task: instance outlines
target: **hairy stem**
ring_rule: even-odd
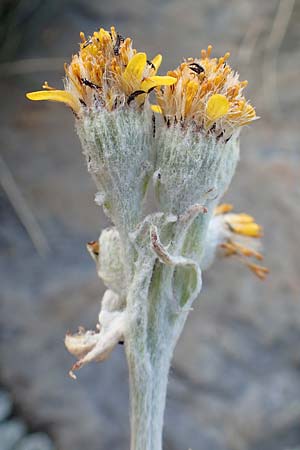
[[[129,365],[131,406],[131,450],[161,450],[162,446],[162,433],[168,375],[170,363],[170,358],[168,353],[161,352],[159,360],[154,363],[150,362],[151,356],[148,352],[148,355],[137,353],[135,348],[128,348],[127,352]]]
[[[131,409],[131,450],[162,450],[162,439],[163,421],[166,397],[169,368],[174,348],[181,332],[188,313],[188,308],[181,309],[176,305],[175,300],[168,298],[175,268],[164,266],[158,261],[151,266],[147,265],[148,270],[144,272],[145,267],[140,266],[145,275],[134,280],[132,289],[128,297],[128,306],[131,310],[130,317],[134,317],[127,331],[126,340],[126,353],[128,362],[130,385]],[[142,293],[140,298],[138,293]]]

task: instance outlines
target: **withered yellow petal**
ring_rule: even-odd
[[[160,66],[162,61],[162,56],[163,55],[159,54],[155,56],[151,61],[151,62],[154,66],[156,68],[152,70],[156,71],[155,72],[154,71],[155,75]]]
[[[168,85],[173,85],[177,80],[176,78],[169,76],[153,76],[146,78],[142,81],[141,85],[141,89],[146,91],[146,92],[150,89],[157,86]]]
[[[252,263],[246,262],[245,260],[245,263],[253,273],[257,276],[262,280],[264,280],[269,273],[269,269],[263,266]]]
[[[79,103],[73,95],[63,90],[45,90],[43,91],[38,91],[27,93],[26,96],[28,99],[36,101],[46,100],[51,101],[62,102],[66,104],[72,108],[75,112],[78,112],[79,108]]]
[[[227,98],[223,95],[219,94],[213,94],[209,99],[206,106],[206,112],[207,118],[209,121],[213,121],[218,119],[225,115],[228,112],[229,108],[229,102]]]
[[[128,83],[129,83],[133,80],[134,81],[141,81],[142,79],[143,74],[147,61],[147,57],[145,53],[136,53],[130,60],[123,74],[123,79]]]
[[[162,110],[160,106],[158,105],[151,105],[151,109],[153,112],[162,114]]]

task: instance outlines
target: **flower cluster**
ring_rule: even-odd
[[[58,90],[49,86],[46,81],[43,86],[44,90],[28,93],[27,97],[32,100],[50,100],[66,103],[78,115],[86,109],[103,107],[110,111],[126,105],[134,104],[139,106],[144,104],[147,95],[155,88],[157,104],[151,106],[154,112],[161,113],[167,125],[179,123],[184,126],[193,125],[197,130],[214,131],[217,136],[223,135],[227,138],[236,130],[257,118],[254,108],[248,103],[243,95],[243,91],[248,81],[240,81],[237,73],[233,72],[227,61],[231,54],[227,53],[221,58],[211,58],[212,45],[202,50],[200,58],[188,58],[176,69],[163,76],[156,75],[163,57],[159,54],[149,61],[145,52],[138,52],[132,46],[132,41],[129,37],[123,38],[112,26],[109,32],[102,28],[87,39],[84,34],[80,33],[81,41],[79,53],[74,55],[70,64],[65,66],[65,90]]]
[[[84,33],[80,33],[81,41],[79,53],[73,56],[70,65],[65,65],[65,90],[57,90],[46,83],[42,87],[46,90],[26,94],[30,100],[51,100],[65,103],[71,107],[74,112],[78,114],[88,108],[96,108],[103,107],[110,111],[126,104],[136,103],[140,105],[144,103],[147,94],[154,88],[161,85],[171,85],[177,80],[170,76],[156,76],[163,57],[159,53],[150,62],[144,52],[138,52],[132,48],[132,42],[130,38],[125,39],[111,27],[110,33],[102,28],[86,40]]]
[[[227,53],[221,58],[210,58],[212,48],[211,44],[206,50],[202,50],[200,59],[194,58],[187,58],[176,70],[168,72],[169,76],[176,78],[176,83],[166,87],[157,89],[157,105],[151,106],[154,111],[162,114],[167,125],[174,123],[179,123],[184,126],[192,123],[196,129],[206,131],[213,130],[218,136],[224,134],[229,138],[235,129],[243,126],[257,118],[254,108],[247,102],[242,93],[248,81],[239,81],[238,74],[233,72],[227,61],[231,54]]]

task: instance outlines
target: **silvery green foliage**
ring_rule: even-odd
[[[142,203],[150,175],[153,171],[154,157],[152,146],[152,126],[150,112],[146,109],[140,112],[130,109],[122,110],[122,109],[111,112],[102,109],[94,112],[93,114],[89,113],[77,122],[77,129],[87,161],[88,169],[96,184],[98,191],[96,199],[102,204],[105,211],[118,228],[121,233],[128,232],[134,228],[142,218]]]
[[[100,253],[97,265],[99,275],[111,291],[105,298],[99,318],[100,329],[105,327],[105,333],[116,342],[120,337],[124,338],[129,370],[131,399],[131,450],[160,450],[162,446],[162,426],[169,367],[174,348],[193,302],[201,290],[201,264],[204,260],[205,248],[209,247],[207,233],[214,209],[231,181],[239,156],[238,132],[226,142],[212,134],[205,135],[195,132],[192,128],[184,130],[179,126],[167,128],[164,124],[153,137],[151,116],[146,106],[142,112],[129,109],[117,110],[113,112],[97,111],[78,122],[77,128],[90,171],[97,185],[97,201],[102,203],[105,211],[113,222],[116,228],[104,231],[100,237]],[[152,175],[159,210],[145,217],[143,213],[143,203],[149,179]],[[209,255],[214,253],[214,244],[210,244]],[[118,325],[122,328],[118,334]],[[109,305],[111,297],[113,304]]]

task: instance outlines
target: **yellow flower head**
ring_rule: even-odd
[[[177,82],[169,86],[156,88],[158,105],[152,107],[153,111],[161,113],[168,125],[179,123],[183,126],[190,124],[194,125],[197,130],[207,132],[212,131],[218,136],[230,137],[234,130],[250,122],[257,117],[254,108],[247,102],[242,94],[243,89],[247,85],[247,81],[239,81],[238,74],[233,72],[227,61],[231,54],[227,53],[221,58],[210,58],[212,46],[208,46],[207,50],[202,50],[200,59],[187,58],[175,71],[168,72],[169,76],[176,78]]]
[[[269,271],[266,267],[257,264],[252,261],[253,258],[259,261],[263,260],[263,255],[258,250],[259,244],[259,239],[262,235],[262,227],[255,223],[254,217],[244,213],[236,214],[232,212],[233,206],[229,204],[220,204],[215,210],[215,216],[219,216],[222,222],[225,227],[224,238],[220,246],[226,256],[234,256],[236,257],[261,279],[265,279]]]
[[[155,87],[163,85],[171,85],[177,80],[170,76],[157,76],[156,74],[162,59],[161,55],[157,55],[152,61],[148,60],[145,53],[138,53],[132,46],[132,42],[130,38],[125,39],[111,27],[110,33],[102,28],[86,40],[84,33],[80,33],[81,41],[79,54],[74,55],[70,64],[65,66],[65,90],[59,90],[49,87],[47,83],[43,84],[44,91],[28,93],[27,97],[32,100],[52,100],[66,103],[77,114],[86,108],[103,107],[110,111],[125,105],[142,105],[147,94]]]

